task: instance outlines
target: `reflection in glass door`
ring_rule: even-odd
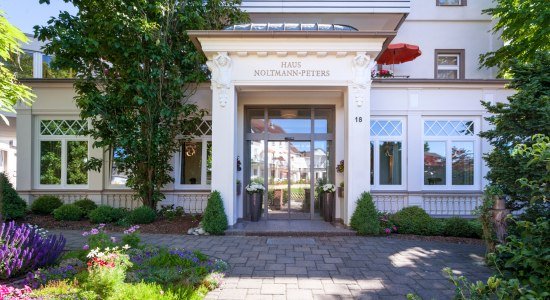
[[[333,127],[334,112],[332,108],[292,107],[283,108],[266,107],[247,109],[247,116],[245,136],[247,149],[246,158],[245,178],[250,178],[245,183],[262,183],[266,188],[261,216],[266,219],[309,219],[320,218],[320,204],[316,190],[323,184],[330,181],[333,177],[332,156]],[[250,202],[245,198],[245,216],[251,215],[248,208]]]
[[[311,186],[311,142],[307,141],[270,141],[268,144],[268,210],[269,218],[274,219],[310,219],[311,209],[310,201],[311,196],[310,192]]]

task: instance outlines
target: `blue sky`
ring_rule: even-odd
[[[9,22],[17,27],[25,33],[34,34],[33,26],[38,25],[45,25],[51,16],[57,16],[61,10],[65,10],[75,14],[76,8],[72,4],[68,4],[61,0],[51,0],[51,5],[39,4],[39,0],[0,0],[0,10],[2,10],[9,21]]]

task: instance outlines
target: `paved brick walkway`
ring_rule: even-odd
[[[413,292],[427,299],[452,299],[453,287],[440,271],[447,266],[474,280],[485,280],[490,274],[490,270],[483,265],[484,248],[480,246],[404,240],[395,238],[375,237],[307,237],[300,238],[236,236],[209,237],[143,234],[142,240],[147,243],[195,249],[199,249],[207,254],[229,261],[231,269],[222,287],[209,293],[207,299],[400,299],[404,299],[406,294]],[[85,242],[78,231],[62,231],[68,240],[68,246],[81,247]]]

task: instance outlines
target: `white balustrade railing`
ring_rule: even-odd
[[[472,217],[475,209],[482,204],[482,194],[423,194],[423,209],[429,214],[433,216],[453,216]]]
[[[408,197],[406,193],[372,193],[373,201],[377,209],[382,212],[393,213],[397,212],[403,208],[408,206]]]

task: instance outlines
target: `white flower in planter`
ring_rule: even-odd
[[[335,192],[336,189],[334,184],[326,183],[328,184],[324,184],[322,187],[323,192],[327,193],[331,193]]]
[[[253,193],[264,193],[262,192],[266,189],[265,188],[262,184],[256,183],[250,183],[250,184],[246,186],[246,188],[247,192],[252,194]]]

